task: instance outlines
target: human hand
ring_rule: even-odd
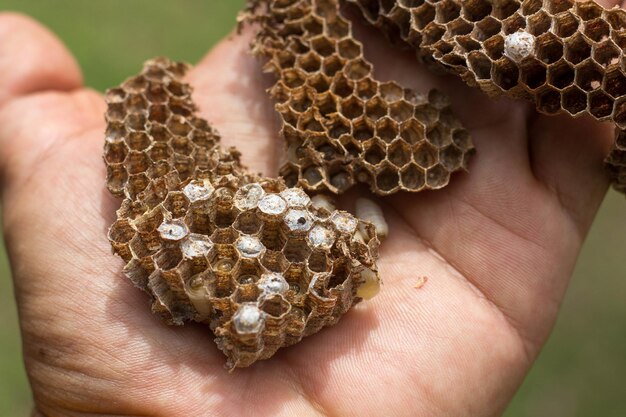
[[[383,200],[392,233],[381,254],[380,266],[385,285],[379,297],[354,309],[339,324],[278,353],[273,359],[228,374],[223,370],[224,357],[213,344],[211,332],[203,326],[167,327],[150,314],[146,297],[121,276],[121,261],[112,255],[105,235],[119,202],[108,195],[104,186],[102,97],[81,86],[79,71],[70,55],[50,34],[26,19],[4,14],[0,19],[0,118],[0,163],[6,239],[14,273],[24,344],[25,359],[38,410],[46,416],[103,414],[124,415],[365,415],[486,416],[499,414],[514,393],[548,335],[583,239],[608,185],[600,162],[610,146],[611,129],[589,121],[536,116],[527,105],[503,100],[495,102],[449,78],[436,78],[417,68],[412,57],[390,52],[378,34],[363,33],[367,54],[375,63],[379,75],[423,90],[435,84],[450,93],[455,108],[472,133],[478,150],[468,174],[456,175],[447,189],[415,195],[399,195]],[[239,37],[222,43],[189,75],[202,113],[222,132],[225,145],[237,145],[250,168],[275,175],[278,129],[257,63],[245,53],[249,39]],[[430,278],[422,289],[413,288],[421,275]],[[383,66],[390,55],[396,57],[393,68]]]

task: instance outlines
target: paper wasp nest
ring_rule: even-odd
[[[282,180],[262,178],[249,173],[240,165],[238,152],[221,150],[217,133],[203,120],[196,116],[189,86],[181,82],[186,66],[159,59],[147,62],[142,73],[107,93],[107,127],[104,157],[108,171],[108,187],[114,195],[125,197],[115,223],[110,227],[109,238],[115,252],[127,262],[124,270],[129,279],[153,297],[152,309],[172,325],[191,320],[208,324],[216,336],[217,346],[228,356],[228,368],[248,366],[257,360],[269,358],[281,347],[290,345],[328,325],[334,324],[356,302],[376,294],[379,284],[375,263],[378,241],[372,226],[343,211],[328,211],[313,207],[311,200],[301,188],[287,188]]]
[[[308,190],[342,193],[358,182],[367,183],[375,194],[386,195],[402,190],[411,191],[442,188],[447,185],[453,172],[465,169],[473,147],[468,133],[451,112],[448,101],[440,92],[432,91],[427,95],[418,94],[393,82],[380,82],[374,78],[372,65],[363,57],[362,44],[353,38],[350,22],[340,15],[337,0],[306,1],[286,0],[251,0],[243,20],[257,22],[258,30],[253,46],[254,52],[266,60],[265,70],[275,75],[277,82],[270,91],[282,120],[281,134],[285,141],[287,160],[280,171],[288,185],[299,185]]]
[[[618,7],[607,10],[593,1],[553,0],[396,0],[344,0],[357,6],[368,21],[383,31],[397,43],[408,45],[416,49],[420,57],[461,76],[469,85],[477,86],[490,95],[505,95],[533,100],[538,110],[546,114],[566,113],[574,116],[589,114],[599,120],[610,120],[617,125],[617,136],[614,149],[606,160],[611,175],[617,189],[626,192],[626,62],[624,54],[626,43],[626,12]],[[333,4],[337,0],[325,0]]]

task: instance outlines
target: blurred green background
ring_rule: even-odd
[[[509,417],[531,416],[536,417],[626,417],[626,222],[623,215],[626,209],[626,200],[612,191],[605,202],[585,246],[554,333],[535,366],[505,415]],[[100,90],[118,83],[127,76],[136,73],[144,59],[159,55],[195,62],[219,39],[231,30],[237,12],[243,4],[243,0],[178,0],[174,2],[143,0],[78,1],[74,0],[0,0],[0,10],[21,11],[41,21],[59,35],[76,55],[84,71],[86,84]],[[0,253],[0,403],[0,417],[28,416],[31,400],[21,359],[16,309],[13,297],[8,263],[2,247]]]

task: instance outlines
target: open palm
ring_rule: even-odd
[[[381,200],[392,229],[379,263],[385,285],[378,298],[354,308],[339,324],[278,353],[274,358],[228,374],[208,328],[201,326],[167,327],[149,312],[147,297],[122,276],[122,261],[112,254],[105,233],[119,203],[105,189],[105,172],[102,160],[104,102],[99,94],[82,87],[76,64],[59,42],[36,23],[15,15],[0,15],[0,102],[0,161],[5,234],[15,280],[27,368],[39,413],[48,416],[100,415],[208,416],[286,415],[388,416],[488,416],[500,414],[523,379],[551,329],[581,245],[608,185],[601,164],[611,142],[611,128],[588,121],[536,116],[526,104],[490,100],[450,78],[429,76],[408,56],[390,50],[375,35],[359,30],[380,78],[392,78],[423,91],[434,84],[450,94],[456,110],[473,135],[478,153],[466,174],[456,175],[448,189],[416,195],[401,194]],[[225,145],[237,145],[250,168],[275,176],[278,151],[276,119],[264,90],[267,84],[253,58],[245,53],[250,37],[243,36],[224,41],[189,75],[201,112],[223,135]],[[423,276],[429,278],[423,288],[415,288]]]

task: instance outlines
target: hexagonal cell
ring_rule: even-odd
[[[478,80],[491,78],[491,59],[485,55],[479,52],[471,52],[468,57],[468,63],[471,70],[475,75]]]
[[[320,250],[316,250],[311,253],[311,255],[308,260],[308,266],[311,271],[320,273],[328,271],[329,266],[328,257],[326,251]]]
[[[148,108],[149,104],[143,96],[144,95],[137,94],[135,95],[129,95],[126,101],[126,107],[129,112],[138,113],[144,113]]]
[[[150,182],[150,181],[144,173],[136,174],[129,177],[127,185],[127,189],[129,193],[132,198],[136,198],[137,195],[142,192],[146,189]]]
[[[389,113],[391,117],[398,122],[402,122],[412,117],[413,115],[413,106],[407,102],[403,100],[397,102],[391,103],[389,107]]]
[[[417,166],[413,164],[409,164],[407,167],[403,168],[400,174],[401,184],[406,188],[410,190],[418,190],[422,189],[425,185],[425,176],[424,171]]]
[[[308,54],[297,57],[296,62],[299,67],[303,70],[310,73],[316,72],[320,69],[322,64],[321,59],[318,54],[313,52],[309,52]]]
[[[452,172],[458,170],[461,166],[463,162],[464,153],[460,149],[453,145],[449,145],[440,152],[440,162],[448,171]]]
[[[342,75],[337,75],[333,80],[331,86],[331,90],[336,96],[344,98],[350,96],[354,90],[354,82],[348,79]]]
[[[354,131],[353,135],[355,139],[362,142],[367,140],[373,137],[375,129],[374,123],[373,123],[367,118],[363,117],[354,121],[353,126]]]
[[[604,83],[604,88],[607,93],[613,97],[616,98],[620,97],[626,94],[626,76],[617,68],[606,73]]]
[[[302,23],[302,27],[306,32],[306,36],[307,34],[309,38],[317,35],[322,35],[324,26],[322,19],[316,16],[309,15],[304,18],[304,20]]]
[[[282,251],[283,254],[288,261],[298,263],[304,262],[310,257],[311,251],[305,239],[291,238],[287,240],[287,241]]]
[[[178,247],[171,247],[167,248],[163,248],[153,256],[156,264],[161,270],[166,271],[173,269],[182,261],[182,253]]]
[[[480,41],[484,41],[499,33],[501,29],[501,22],[493,17],[492,16],[488,16],[479,21],[476,25],[474,31],[474,37]]]
[[[459,5],[455,2],[451,0],[445,0],[439,2],[435,4],[436,8],[436,15],[434,19],[436,22],[444,24],[449,22],[455,19],[460,15],[461,9]],[[406,5],[410,8],[411,6]]]
[[[547,32],[551,26],[551,19],[549,15],[543,11],[538,12],[529,17],[527,21],[528,27],[528,32],[536,36],[540,35]]]
[[[572,8],[575,0],[547,0],[545,6],[550,14],[557,14],[568,10]]]
[[[132,113],[127,116],[125,120],[125,124],[127,128],[139,131],[145,129],[147,120],[145,115],[141,113]]]
[[[271,250],[267,250],[265,254],[261,260],[262,265],[270,271],[277,273],[282,273],[286,271],[289,265],[289,263],[284,256],[281,251]],[[283,244],[284,247],[284,241]]]
[[[364,148],[366,149],[364,157],[365,161],[373,165],[376,165],[382,161],[386,158],[386,151],[383,144],[382,144],[377,141],[373,141]]]
[[[442,125],[437,125],[427,131],[427,139],[431,144],[437,148],[440,148],[449,144],[451,140],[450,133]]]
[[[354,80],[359,80],[367,76],[372,73],[372,68],[371,64],[362,59],[356,59],[351,61],[346,65],[345,69],[345,73],[348,78]]]
[[[362,48],[360,44],[356,40],[348,38],[343,40],[338,43],[337,49],[340,56],[346,59],[354,59],[362,55]]]
[[[126,168],[129,174],[137,174],[146,172],[151,165],[148,157],[145,153],[141,152],[134,151],[130,151],[126,158]]]
[[[593,20],[585,22],[583,32],[587,37],[597,42],[599,42],[608,38],[610,32],[610,28],[608,23],[601,18],[598,18]]]
[[[610,39],[600,44],[595,45],[593,48],[593,59],[601,65],[606,66],[616,64],[619,62],[619,58],[621,51],[617,47]]]
[[[437,163],[439,155],[438,150],[429,143],[423,143],[415,149],[414,154],[414,159],[420,168],[426,169],[432,166]]]
[[[590,100],[589,107],[591,114],[598,119],[602,119],[607,117],[611,115],[613,108],[613,100],[607,95],[603,92],[598,90],[591,93],[589,100]]]
[[[108,121],[113,121],[122,122],[126,114],[126,110],[123,102],[121,103],[108,103],[107,107],[106,116]]]
[[[291,305],[285,300],[281,297],[276,295],[276,296],[265,298],[261,304],[260,308],[263,312],[269,316],[268,318],[270,319],[274,318],[275,319],[281,318],[289,314],[291,309]]]
[[[225,227],[221,228],[217,228],[210,236],[210,240],[216,244],[223,245],[232,245],[237,239],[240,234],[230,227]],[[225,249],[220,246],[221,250]]]
[[[183,217],[186,213],[189,206],[189,202],[182,192],[170,192],[167,197],[163,204],[164,208],[171,213],[173,218],[179,218]]]
[[[376,132],[377,136],[387,143],[389,143],[397,137],[398,133],[398,127],[397,123],[388,117],[384,117],[376,123]]]
[[[354,96],[351,96],[341,102],[341,112],[345,117],[349,119],[353,119],[358,117],[362,115],[364,111],[364,103],[358,98]]]
[[[234,228],[242,233],[247,234],[255,234],[260,231],[262,225],[262,221],[256,214],[254,210],[248,210],[250,211],[245,211],[239,214],[238,215],[233,225]]]
[[[554,114],[558,113],[561,107],[560,100],[561,102],[561,97],[558,91],[557,91],[552,88],[545,87],[536,95],[537,110],[544,113],[549,114]]]
[[[559,14],[554,17],[554,32],[557,36],[561,38],[565,38],[570,36],[574,34],[578,29],[580,25],[578,18],[570,12],[568,12]]]
[[[401,126],[400,137],[408,143],[412,145],[416,144],[424,140],[426,134],[424,125],[423,125],[415,119],[404,122]]]
[[[585,93],[574,85],[564,91],[562,95],[562,99],[563,107],[566,111],[573,115],[575,115],[585,110],[587,106],[587,98]]]
[[[400,140],[396,140],[389,146],[388,153],[388,158],[391,163],[400,168],[402,167],[411,160],[411,150],[408,144]]]
[[[594,2],[576,2],[575,7],[576,13],[585,21],[594,19],[600,17],[602,13],[603,9],[601,6]]]
[[[575,83],[581,88],[586,91],[593,91],[600,88],[603,78],[603,72],[602,68],[595,63],[589,59],[577,67]]]
[[[428,3],[425,3],[418,6],[411,10],[412,20],[415,26],[419,29],[423,29],[429,23],[434,20],[436,14],[436,10],[434,6]]]
[[[124,139],[127,134],[128,133],[124,124],[117,122],[112,121],[107,124],[105,135],[108,140],[113,140]]]
[[[338,104],[336,100],[335,96],[329,93],[318,94],[314,99],[315,101],[314,106],[319,112],[322,116],[326,117],[332,114],[337,113],[338,109]],[[317,93],[320,93],[319,89]]]
[[[519,14],[519,12],[502,21],[503,31],[505,35],[509,35],[524,29],[526,28],[526,19]]]
[[[521,82],[527,86],[531,89],[535,89],[543,85],[546,81],[547,76],[547,72],[545,64],[537,59],[532,58],[524,61],[520,66],[520,70],[521,74],[520,78]]]
[[[459,36],[468,34],[473,30],[473,25],[468,22],[462,17],[459,17],[454,20],[448,23],[447,26],[448,32],[453,36]]]
[[[626,28],[626,15],[621,8],[610,9],[606,10],[604,16],[606,20],[611,26],[613,30],[619,31]]]
[[[503,1],[494,2],[493,7],[492,15],[496,17],[497,19],[501,20],[505,19],[509,17],[519,10],[520,6],[520,2],[515,0],[501,0]]]
[[[448,184],[450,177],[450,173],[443,166],[438,164],[428,170],[426,174],[426,182],[429,188],[434,189],[439,189],[444,187]]]
[[[319,94],[329,91],[330,87],[330,81],[329,77],[323,74],[318,73],[313,75],[307,79],[306,84],[307,85],[314,88]]]
[[[286,69],[281,72],[281,78],[287,87],[292,88],[296,88],[302,86],[305,82],[307,78],[305,73],[298,69]]]
[[[384,167],[381,171],[376,174],[376,179],[375,179],[377,187],[383,192],[391,192],[396,189],[399,185],[399,174],[397,169],[389,165]]]
[[[387,115],[388,109],[386,102],[379,97],[374,97],[366,102],[366,113],[372,120],[377,120]]]
[[[379,93],[382,98],[388,102],[393,102],[399,100],[403,98],[403,88],[395,82],[390,81],[390,82],[381,83],[379,87]]]
[[[157,84],[154,84],[149,87],[145,93],[145,96],[150,103],[155,104],[166,103],[168,100],[168,94],[166,90],[161,86]]]
[[[310,166],[303,169],[302,178],[307,182],[310,187],[314,187],[318,185],[324,178],[322,171],[319,167],[314,166]]]
[[[174,152],[183,155],[190,155],[193,150],[193,145],[191,141],[184,137],[176,136],[169,142]]]
[[[504,52],[504,39],[502,36],[496,35],[487,40],[483,42],[483,47],[484,49],[492,60],[497,60],[501,58]]]
[[[354,184],[352,175],[350,173],[342,162],[339,162],[327,168],[327,173],[329,180],[330,184],[336,189],[338,193],[342,193],[349,188]]]
[[[312,38],[310,42],[311,48],[321,56],[326,57],[332,55],[336,50],[336,46],[334,40],[328,38],[324,36],[317,36],[319,37]]]
[[[131,150],[142,151],[146,149],[151,143],[150,139],[145,132],[132,132],[128,134],[126,139],[126,143]]]
[[[517,66],[511,59],[503,58],[493,63],[492,74],[493,82],[498,86],[504,90],[509,90],[517,85],[517,81],[519,76],[519,71]]]
[[[492,2],[485,0],[467,0],[462,3],[463,11],[462,15],[470,22],[477,22],[481,20],[490,14],[492,9]]]
[[[548,80],[549,84],[556,87],[561,89],[566,87],[572,84],[574,80],[575,73],[573,68],[569,64],[564,61],[561,61],[556,64],[548,68]]]
[[[356,95],[363,100],[367,100],[373,97],[377,94],[378,86],[378,82],[374,80],[369,76],[364,78],[357,82],[356,89]]]
[[[527,0],[529,1],[524,1],[522,5],[522,12],[525,16],[529,16],[537,12],[542,8],[543,4],[542,0]]]
[[[110,164],[122,163],[126,158],[129,151],[127,146],[125,142],[121,140],[107,140],[105,143],[104,157],[107,163]]]
[[[563,55],[563,47],[561,41],[557,37],[550,33],[537,37],[535,49],[537,58],[542,61],[549,64],[553,63],[559,60]]]
[[[337,19],[332,21],[330,18],[326,21],[325,30],[327,36],[335,38],[342,38],[348,36],[350,29],[350,27],[348,23],[342,20]]]
[[[326,76],[332,77],[343,71],[346,61],[338,56],[334,54],[330,56],[323,59],[323,71]]]

